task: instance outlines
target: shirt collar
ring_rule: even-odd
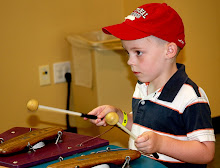
[[[188,76],[185,71],[185,66],[182,64],[177,64],[177,68],[178,68],[177,72],[170,78],[163,88],[161,93],[159,97],[157,98],[160,100],[171,102],[173,101],[183,84],[187,81],[188,77]]]

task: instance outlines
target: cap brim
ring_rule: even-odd
[[[146,37],[150,35],[151,34],[147,34],[132,27],[128,25],[123,22],[123,23],[110,26],[104,27],[102,29],[103,32],[107,34],[110,34],[122,40],[134,40]]]

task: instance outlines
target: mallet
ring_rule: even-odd
[[[84,114],[84,113],[77,112],[66,110],[61,109],[52,107],[45,106],[43,105],[39,105],[39,102],[37,100],[33,99],[32,99],[28,101],[27,105],[27,109],[31,111],[37,111],[39,109],[51,111],[56,112],[67,114],[68,114],[81,117],[85,117],[89,119],[97,119],[97,116],[93,115]]]
[[[127,133],[128,133],[134,140],[138,137],[135,135],[125,127],[121,124],[117,121],[119,121],[119,117],[116,112],[111,112],[109,113],[105,116],[105,120],[107,124],[112,125],[116,125],[126,132]]]
[[[119,121],[119,117],[116,112],[112,112],[108,113],[105,117],[106,124],[107,123],[110,125],[117,125],[119,127],[131,136],[134,140],[137,139],[137,136],[135,135],[125,127],[121,124],[117,121]],[[159,157],[157,153],[153,153],[153,155],[157,160]]]

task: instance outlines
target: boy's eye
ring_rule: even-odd
[[[140,56],[143,54],[141,51],[136,51],[137,55]]]

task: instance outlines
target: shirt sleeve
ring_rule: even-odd
[[[203,94],[190,102],[185,109],[183,113],[183,118],[185,125],[186,130],[188,139],[191,140],[197,140],[201,142],[206,141],[215,141],[214,129],[213,129],[211,117],[211,112],[208,100],[205,94],[205,97],[204,95],[204,91]]]

